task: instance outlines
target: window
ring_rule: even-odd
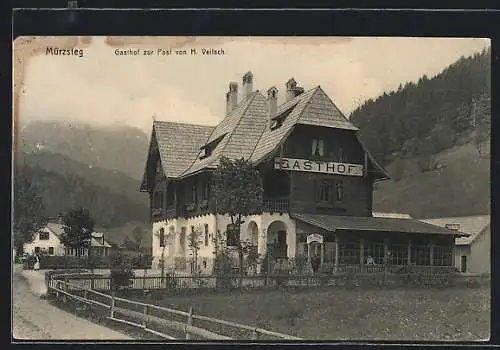
[[[35,247],[35,251],[34,249],[35,253],[40,253],[40,247]]]
[[[236,224],[230,224],[228,225],[227,226],[227,231],[226,236],[227,234],[226,241],[226,245],[229,246],[237,246],[239,242],[239,240],[237,226]]]
[[[327,202],[329,201],[330,183],[327,181],[321,181],[319,188],[319,201],[323,202]]]
[[[207,262],[204,260],[202,264],[203,264],[203,269],[206,269],[207,267]]]
[[[42,230],[39,234],[39,240],[49,240],[49,232],[43,231]]]
[[[167,194],[166,192],[167,200],[167,206],[173,205],[175,201],[175,189],[173,185],[171,184],[169,184],[167,188]]]
[[[336,189],[335,187],[336,195],[336,200],[338,201],[342,201],[344,196],[343,193],[343,183],[342,181],[338,181],[336,184]]]
[[[153,207],[156,209],[161,209],[163,206],[164,191],[156,191],[154,194],[153,203]]]
[[[206,182],[203,184],[202,193],[202,200],[208,200],[209,197],[210,185],[208,182]]]
[[[54,247],[49,247],[48,250],[49,255],[54,255]]]
[[[312,142],[312,155],[315,157],[320,157],[324,156],[324,144],[323,140],[319,139],[313,139]]]
[[[209,145],[208,145],[203,148],[203,151],[199,158],[202,159],[209,157],[212,153],[212,147]]]
[[[191,202],[194,203],[197,201],[197,188],[196,184],[193,184],[191,187]]]
[[[434,247],[433,260],[433,262],[434,266],[451,266],[452,264],[453,256],[452,251],[452,247],[448,246],[440,246],[438,245]]]
[[[160,247],[165,247],[165,237],[164,228],[161,228],[159,232],[159,239]]]
[[[208,240],[209,236],[208,229],[208,224],[205,224],[204,227],[204,242],[205,246],[208,246]]]

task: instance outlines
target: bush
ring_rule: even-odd
[[[111,272],[110,270],[111,288],[113,290],[118,290],[124,287],[128,287],[133,284],[133,280],[135,275],[132,269],[131,258],[119,252],[112,255],[111,260]]]

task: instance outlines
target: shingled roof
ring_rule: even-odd
[[[275,118],[291,108],[293,109],[283,122],[281,127],[274,129],[266,128],[263,133],[249,161],[257,163],[261,161],[267,156],[272,153],[283,143],[293,130],[295,125],[301,124],[351,130],[358,130],[358,128],[351,123],[347,119],[334,104],[319,86],[310,90],[279,106]]]
[[[221,157],[224,156],[232,159],[244,157],[246,160],[250,157],[267,123],[265,108],[266,100],[262,94],[256,91],[245,101],[243,101],[230,113],[226,117],[221,123],[214,128],[210,136],[206,142],[199,144],[196,156],[191,158],[191,163],[179,177],[185,177],[206,168],[212,168],[216,167]],[[211,155],[200,160],[200,146],[205,146],[222,137],[222,139],[212,151]]]
[[[212,133],[215,127],[201,125],[161,121],[154,121],[153,126],[152,135],[150,143],[150,148],[141,186],[142,191],[146,190],[147,178],[147,164],[150,162],[151,150],[157,146],[159,151],[163,171],[167,178],[175,178],[182,174],[191,164],[200,151],[200,146],[204,144]]]
[[[198,125],[156,121],[153,125],[150,153],[156,142],[159,148],[161,161],[164,173],[167,178],[184,178],[203,170],[216,168],[222,155],[232,159],[244,157],[256,165],[274,154],[291,133],[296,125],[310,125],[340,129],[351,130],[357,134],[358,128],[347,119],[320,87],[318,86],[300,94],[279,106],[274,116],[268,116],[266,112],[266,98],[257,90],[231,110],[218,125],[214,127]],[[367,152],[370,161],[370,165],[387,178],[387,171]],[[270,119],[280,118],[287,113],[279,128],[269,128]],[[212,145],[211,153],[207,157],[202,157],[204,147]],[[141,188],[144,192],[147,188],[145,171]]]

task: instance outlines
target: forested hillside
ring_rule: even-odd
[[[373,211],[392,212],[406,212],[417,218],[430,217],[463,216],[490,213],[490,168],[489,149],[491,115],[490,102],[490,49],[469,57],[460,59],[433,78],[423,77],[416,83],[407,83],[396,91],[384,94],[375,100],[370,100],[353,112],[350,118],[360,129],[361,137],[373,155],[385,165],[393,180],[376,183],[373,199]]]
[[[375,100],[369,100],[351,114],[350,120],[361,129],[361,137],[375,157],[386,165],[395,159],[402,157],[426,157],[452,147],[459,143],[465,143],[469,134],[476,129],[479,143],[489,137],[490,101],[490,60],[491,50],[489,49],[470,57],[463,57],[433,78],[422,76],[417,83],[408,83],[389,93],[385,93]]]
[[[97,227],[103,227],[103,228],[120,226],[131,221],[147,222],[148,218],[148,206],[144,205],[132,200],[126,196],[114,193],[104,187],[100,187],[90,183],[82,178],[74,175],[63,175],[37,167],[32,167],[28,166],[27,169],[34,184],[38,188],[39,194],[42,198],[45,209],[44,214],[50,217],[56,216],[60,213],[65,213],[72,208],[82,206],[89,209]]]

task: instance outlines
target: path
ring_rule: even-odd
[[[12,285],[13,308],[12,323],[12,334],[14,339],[21,340],[131,340],[132,338],[120,333],[78,317],[60,309],[52,305],[46,300],[41,299],[30,290],[28,282],[21,275],[22,268],[18,264],[14,269]]]

